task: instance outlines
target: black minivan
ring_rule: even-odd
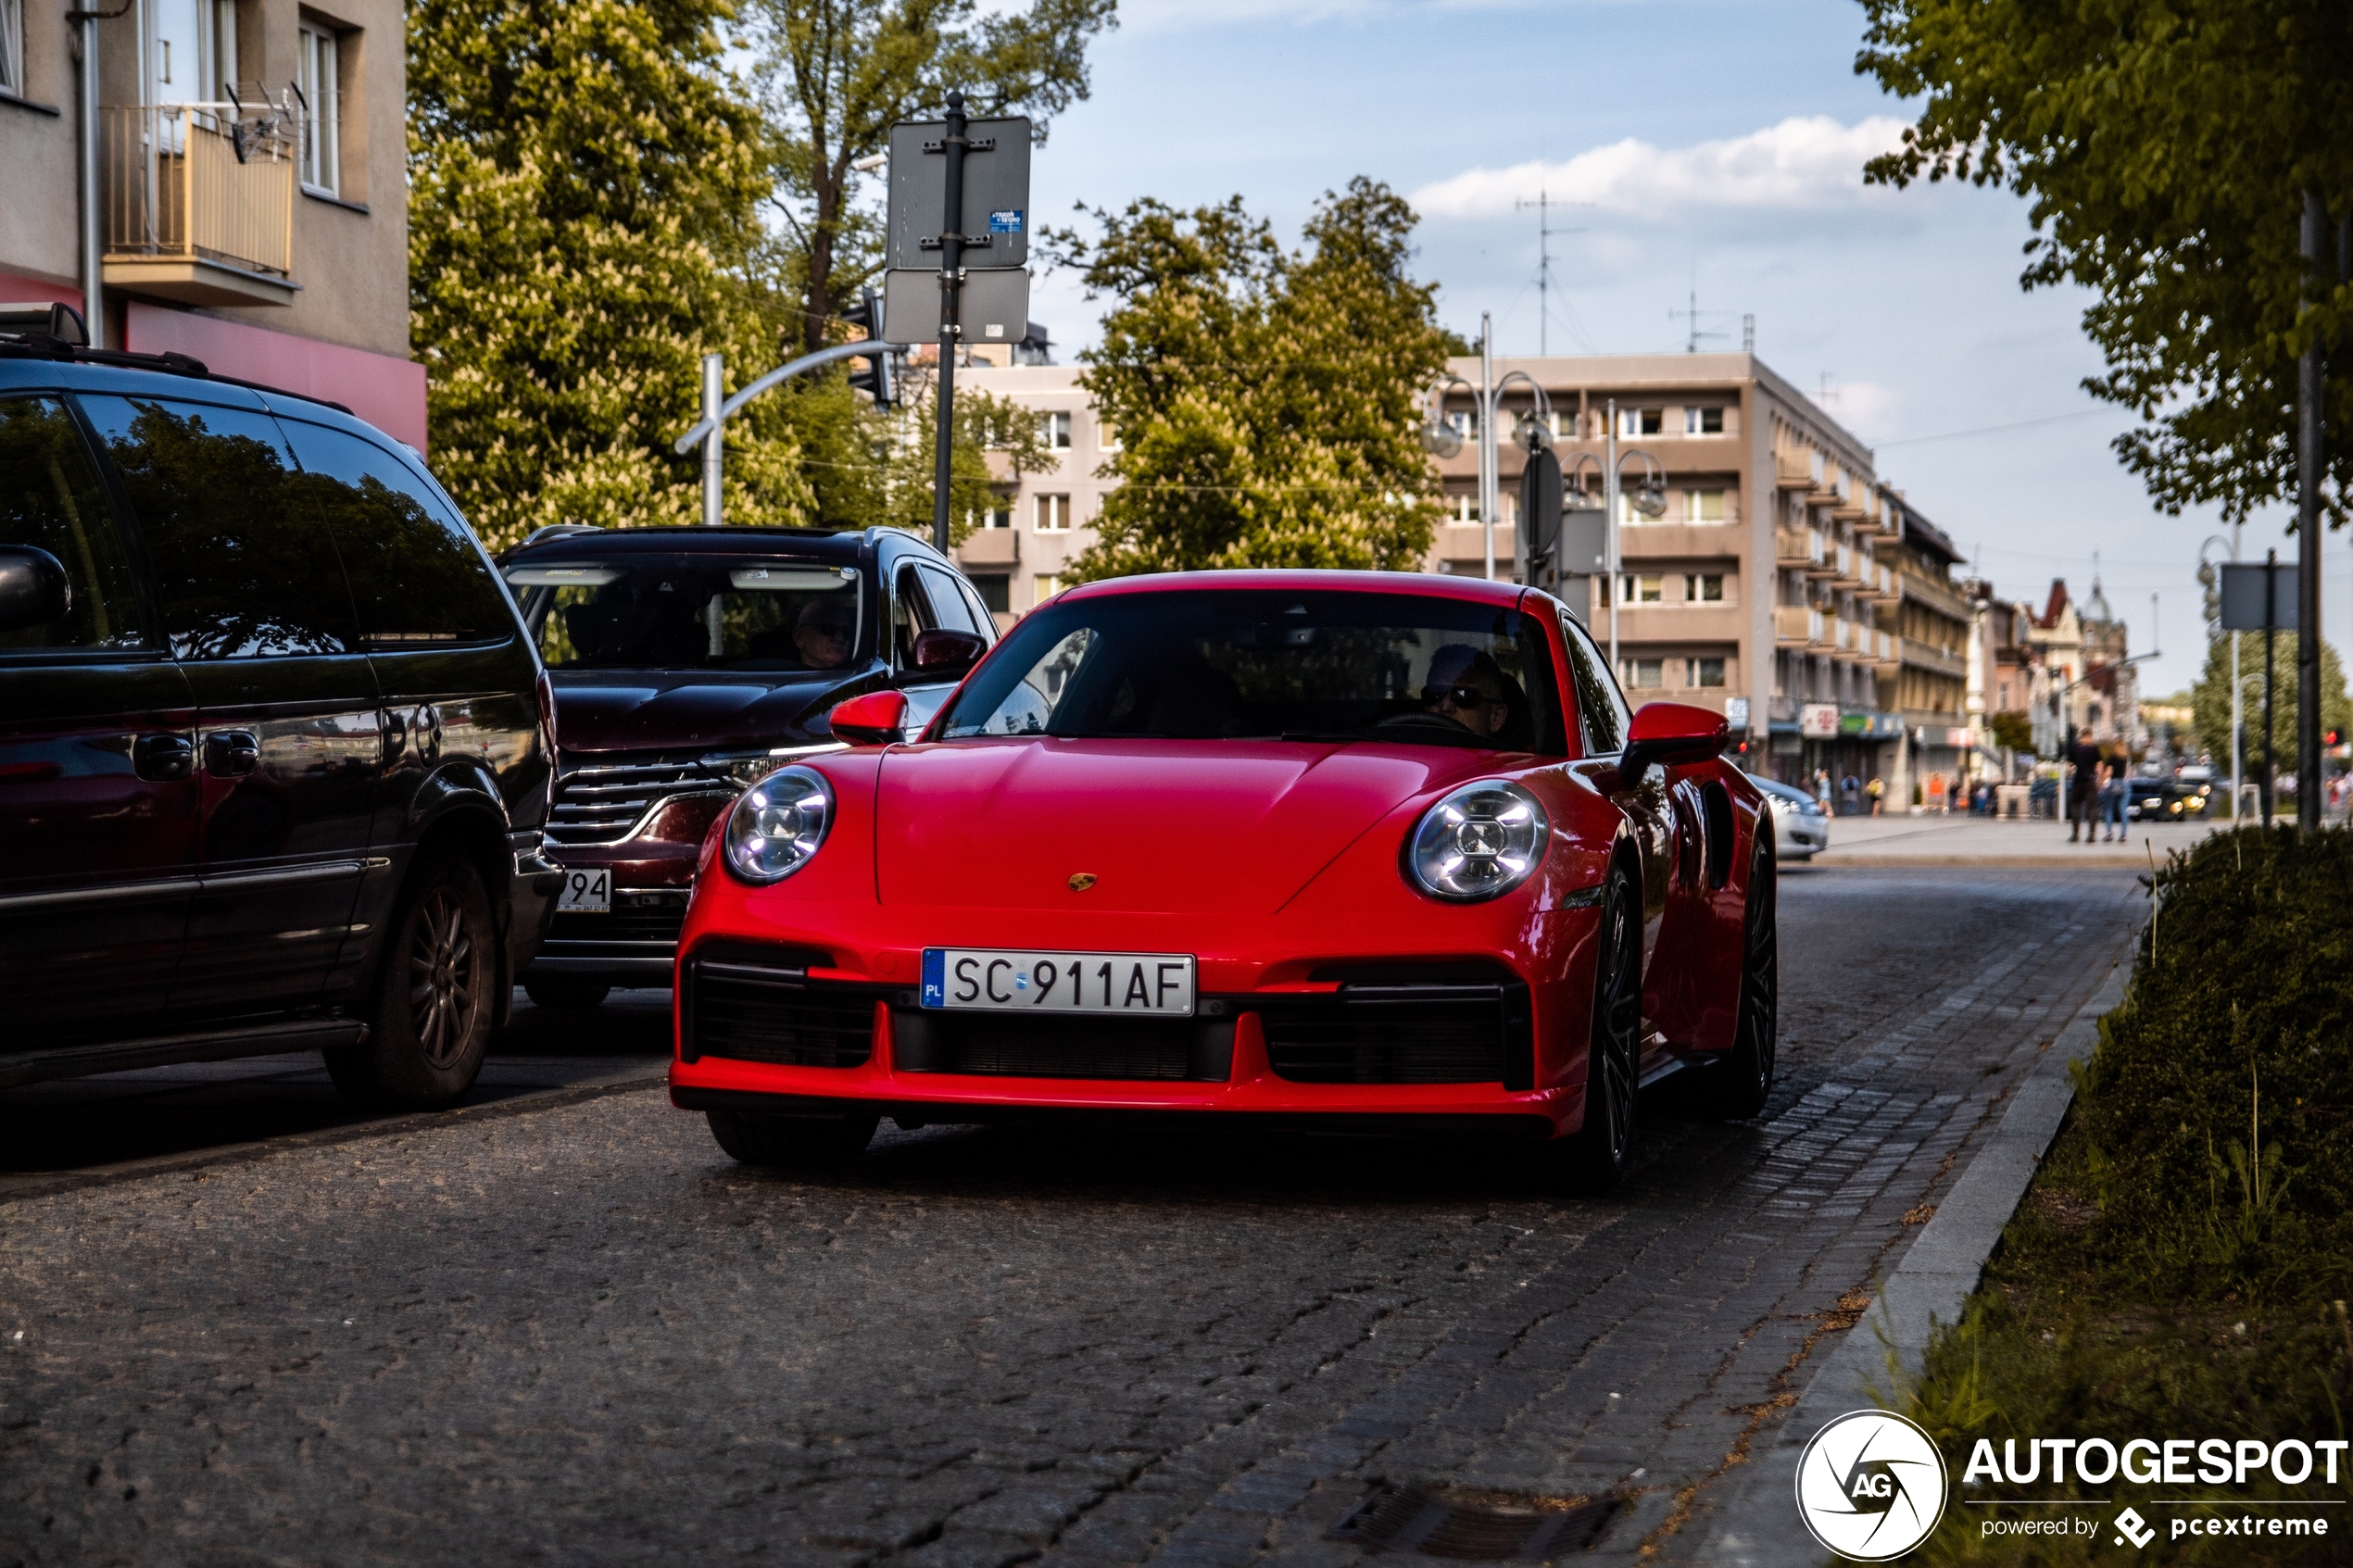
[[[455,507],[411,451],[329,403],[208,375],[196,361],[69,349],[51,338],[0,338],[0,1085],[163,1063],[320,1048],[344,1094],[371,1107],[449,1104],[472,1086],[518,974],[547,931],[562,875],[541,853],[552,779],[550,689],[512,601]]]

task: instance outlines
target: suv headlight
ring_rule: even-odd
[[[1403,859],[1406,877],[1419,890],[1440,900],[1466,903],[1494,898],[1520,885],[1540,864],[1549,839],[1549,820],[1536,796],[1515,783],[1489,780],[1460,787],[1433,805],[1423,816],[1406,843]]]
[[[823,775],[805,766],[791,765],[766,774],[737,797],[724,829],[724,853],[728,868],[739,880],[757,885],[775,884],[805,866],[823,844],[835,812],[830,785]]]

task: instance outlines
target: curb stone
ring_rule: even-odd
[[[1832,1349],[1721,1514],[1699,1560],[1730,1568],[1817,1568],[1834,1560],[1806,1534],[1793,1503],[1798,1461],[1811,1436],[1835,1416],[1878,1403],[1871,1390],[1889,1386],[1891,1356],[1900,1379],[1918,1377],[1934,1325],[1956,1322],[2072,1102],[2071,1063],[2087,1059],[2097,1041],[2097,1020],[2122,1001],[2129,964],[2120,963],[2017,1084],[2000,1122],[1879,1289],[1867,1317]]]

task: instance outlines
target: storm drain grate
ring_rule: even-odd
[[[1328,1530],[1327,1538],[1358,1544],[1369,1551],[1409,1551],[1427,1557],[1467,1561],[1547,1562],[1592,1546],[1619,1506],[1619,1499],[1540,1498],[1489,1492],[1473,1492],[1383,1482]]]

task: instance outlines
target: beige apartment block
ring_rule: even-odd
[[[1795,781],[1826,770],[1833,780],[1881,778],[1890,809],[1900,809],[1932,774],[1957,781],[1972,746],[1967,680],[1973,608],[1952,575],[1960,553],[1903,495],[1879,479],[1869,449],[1792,383],[1747,353],[1498,358],[1498,381],[1516,370],[1543,390],[1551,410],[1547,429],[1571,487],[1598,508],[1612,420],[1625,491],[1619,506],[1621,574],[1616,587],[1590,578],[1571,601],[1604,645],[1616,632],[1619,674],[1632,702],[1674,699],[1725,710],[1749,742],[1748,765]],[[1009,618],[1026,611],[1059,582],[1062,565],[1093,538],[1088,524],[1112,482],[1096,475],[1114,450],[1069,367],[1016,366],[964,371],[973,383],[1036,408],[1061,447],[1056,470],[1008,483],[995,527],[975,532],[959,554]],[[1478,430],[1475,400],[1455,388],[1440,413],[1464,439],[1459,452],[1433,461],[1445,509],[1426,570],[1475,576],[1486,571],[1488,535],[1478,501],[1478,440],[1497,444],[1500,505],[1492,546],[1499,577],[1513,572],[1517,483],[1527,455],[1514,433],[1538,404],[1522,381],[1504,395],[1495,431]],[[1644,480],[1655,480],[1664,508],[1651,518],[1631,498]],[[1481,374],[1478,358],[1456,358],[1448,369],[1467,383]]]
[[[218,371],[338,401],[421,449],[425,442],[425,370],[408,357],[404,12],[397,0],[142,0],[119,9],[96,6],[98,82],[94,113],[101,303],[93,329],[107,348],[188,354]],[[69,7],[0,2],[0,301],[84,305],[82,81]]]

